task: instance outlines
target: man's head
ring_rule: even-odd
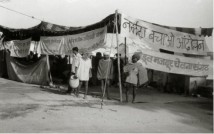
[[[96,57],[101,58],[102,56],[101,52],[97,52],[96,55]]]
[[[86,51],[83,51],[82,53],[82,57],[83,59],[87,59],[89,57],[90,53]]]
[[[109,52],[104,52],[103,55],[104,55],[104,59],[108,59],[109,57]]]
[[[74,47],[72,50],[74,54],[77,54],[78,52],[78,47]]]
[[[132,57],[132,62],[135,63],[140,59],[140,55],[138,54],[134,54]]]

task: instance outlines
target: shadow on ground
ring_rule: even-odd
[[[32,112],[39,108],[39,105],[37,104],[8,104],[2,105],[1,103],[0,108],[0,119],[3,120],[10,119],[18,117],[22,116],[20,117],[23,117],[27,115],[27,114]]]

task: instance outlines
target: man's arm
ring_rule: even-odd
[[[92,76],[92,72],[90,67],[89,72],[89,78],[93,77]]]
[[[80,64],[80,60],[79,62],[80,59],[79,59],[77,60],[76,60],[74,64],[75,64],[75,77],[73,78],[78,78],[77,75],[77,71]]]

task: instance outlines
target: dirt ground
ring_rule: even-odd
[[[138,90],[137,103],[133,104],[131,102],[127,103],[121,103],[117,100],[119,96],[118,88],[111,88],[111,96],[114,100],[104,100],[103,108],[101,110],[101,99],[97,96],[88,96],[87,100],[84,100],[82,93],[79,98],[78,98],[73,95],[66,95],[62,93],[62,91],[40,88],[40,86],[20,83],[0,78],[0,133],[12,133],[14,132],[19,133],[30,132],[34,133],[41,132],[47,133],[52,132],[56,133],[69,132],[67,133],[76,132],[111,132],[109,133],[118,132],[124,133],[131,132],[136,132],[147,133],[151,132],[156,133],[181,133],[185,132],[192,133],[213,133],[213,101],[214,100],[200,97],[196,98],[192,97],[186,97],[179,95],[162,93],[153,88],[150,87]],[[88,90],[94,93],[100,92],[98,87],[93,87]]]

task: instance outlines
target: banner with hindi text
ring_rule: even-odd
[[[102,27],[104,28],[101,28],[87,32],[86,32],[79,34],[63,36],[49,37],[41,37],[40,40],[37,50],[38,53],[52,55],[70,55],[72,52],[72,48],[74,47],[78,47],[79,49],[79,51],[85,51],[83,50],[92,51],[99,48],[104,47],[106,41],[107,27]]]
[[[5,43],[7,50],[8,48],[10,52],[10,56],[15,57],[24,57],[28,56],[29,52],[30,52],[31,38],[23,40],[15,40]]]
[[[54,37],[40,37],[40,39],[39,43],[37,47],[37,53],[40,54],[55,55],[63,55],[65,50],[64,49],[64,43],[65,41],[64,36],[58,36]]]
[[[162,49],[179,53],[193,54],[196,55],[206,55],[208,50],[208,48],[206,44],[205,39],[203,36],[199,36],[191,34],[181,32],[171,29],[166,28],[150,23],[137,19],[122,14],[121,17],[121,31],[120,36],[125,37],[127,37],[137,41],[142,41],[152,45],[152,47],[155,47],[159,49],[161,48]]]
[[[196,76],[205,76],[213,74],[213,62],[212,60],[204,59],[193,58],[183,57],[182,56],[166,54],[158,52],[147,50],[143,51],[142,52],[141,59],[138,61],[142,63],[144,67],[152,69],[169,73],[181,74],[185,75]]]

